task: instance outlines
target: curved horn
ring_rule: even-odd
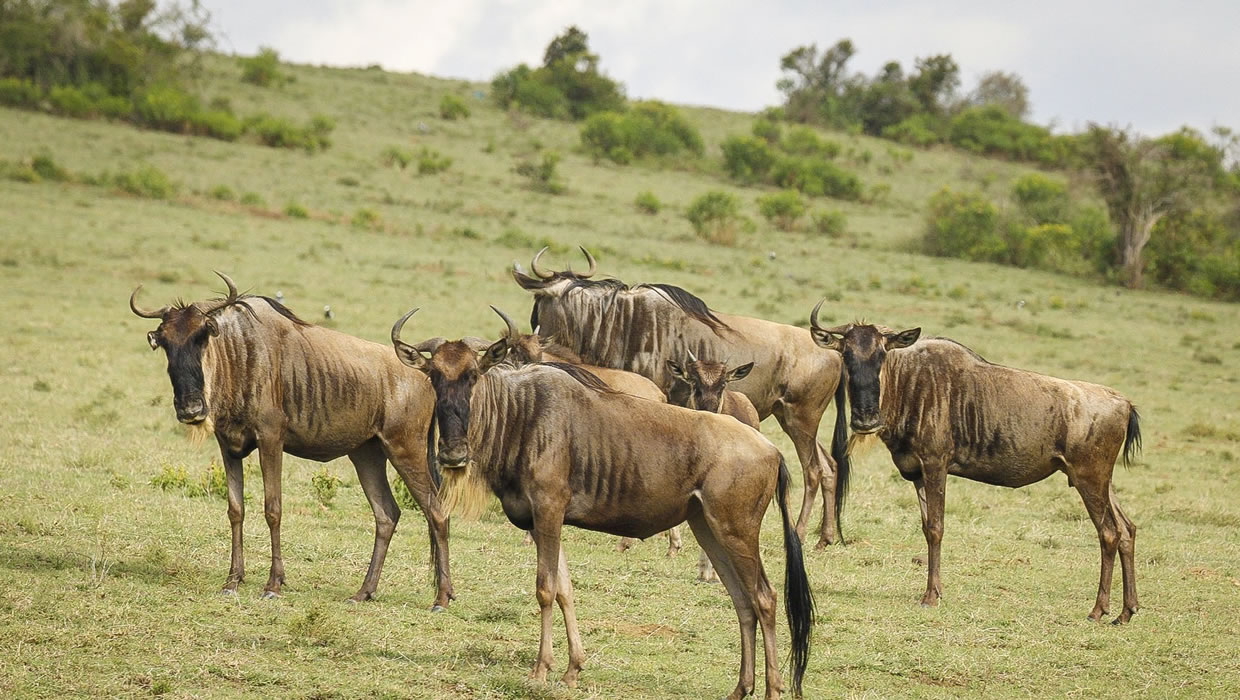
[[[822,305],[825,301],[825,298],[818,302],[811,312],[810,321],[811,328],[817,330],[823,330],[818,322],[818,313]]]
[[[170,306],[165,306],[155,311],[151,311],[143,309],[137,306],[136,299],[138,293],[142,288],[141,283],[131,294],[129,304],[132,312],[136,315],[143,318],[158,319],[162,319],[163,315],[169,310]]]
[[[507,326],[507,336],[510,340],[514,341],[521,335],[515,322],[507,315],[493,305],[489,307],[503,319]]]
[[[420,307],[416,307],[401,317],[393,326],[391,332],[391,340],[394,346],[404,346],[409,347],[409,344],[400,339],[400,334],[403,327],[407,320],[411,317],[418,311]]]
[[[437,336],[425,340],[413,346],[415,350],[421,353],[428,353],[433,354],[443,343],[447,342],[445,338]]]
[[[212,314],[236,302],[239,296],[238,289],[233,280],[227,275],[215,269],[215,274],[221,278],[227,286],[228,292],[227,297],[204,308],[202,312],[206,315]]]
[[[482,352],[494,344],[494,342],[486,339],[474,336],[467,336],[459,340],[475,352]]]
[[[691,362],[697,362],[698,360],[690,348],[686,348],[686,351]]]
[[[597,265],[596,261],[589,251],[583,246],[579,246],[579,248],[586,258],[589,264],[589,270],[585,273],[577,276],[584,279],[589,278],[595,274],[597,270]]]
[[[531,271],[540,278],[545,279],[549,279],[553,277],[554,273],[541,269],[538,263],[540,258],[549,248],[549,246],[545,246],[537,253],[536,253],[531,262]]]

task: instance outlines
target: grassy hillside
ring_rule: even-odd
[[[142,199],[83,184],[0,182],[0,329],[0,567],[9,581],[0,598],[0,687],[13,696],[54,695],[532,697],[703,697],[732,689],[738,660],[735,616],[722,588],[693,583],[695,547],[671,561],[654,540],[620,555],[611,538],[575,530],[564,535],[588,657],[579,691],[526,681],[538,644],[533,553],[495,508],[479,522],[453,522],[452,557],[458,600],[445,615],[431,615],[425,531],[417,512],[405,512],[374,604],[345,605],[364,573],[373,533],[371,515],[347,461],[326,466],[346,485],[329,508],[316,502],[310,482],[321,465],[286,457],[284,543],[288,581],[280,601],[257,600],[269,559],[256,455],[247,461],[246,582],[238,599],[216,595],[227,571],[228,529],[223,500],[152,487],[151,478],[178,466],[199,479],[219,457],[212,445],[190,445],[175,422],[163,360],[142,337],[154,326],[126,309],[127,294],[140,282],[148,305],[215,295],[217,267],[256,293],[275,294],[311,321],[330,303],[338,330],[385,343],[392,320],[414,305],[423,307],[405,336],[496,334],[502,329],[487,303],[524,319],[530,303],[505,270],[550,243],[553,266],[581,265],[572,248],[581,243],[598,255],[602,272],[630,281],[669,281],[698,293],[715,309],[800,324],[823,295],[825,321],[866,319],[956,338],[996,362],[1110,385],[1135,400],[1144,418],[1145,451],[1138,464],[1116,472],[1117,495],[1136,524],[1141,611],[1125,629],[1087,623],[1097,578],[1098,542],[1078,497],[1060,477],[1014,492],[953,479],[948,490],[942,606],[921,610],[924,547],[914,494],[879,447],[859,458],[844,526],[851,545],[808,555],[819,610],[807,696],[1240,695],[1234,631],[1240,623],[1240,504],[1234,496],[1240,449],[1240,307],[1173,295],[1128,291],[1041,273],[910,254],[926,198],[941,186],[1002,188],[1024,168],[943,151],[918,152],[905,164],[882,141],[832,134],[869,163],[854,163],[867,184],[891,184],[885,204],[817,203],[847,212],[851,234],[841,239],[775,231],[758,217],[754,199],[762,190],[733,187],[708,163],[675,168],[598,166],[576,152],[576,127],[502,114],[474,96],[477,86],[380,71],[291,67],[297,81],[277,91],[242,84],[233,60],[211,61],[206,94],[228,96],[240,114],[263,110],[301,120],[321,112],[338,120],[330,150],[314,155],[0,109],[0,159],[14,161],[46,151],[72,173],[96,175],[154,164],[181,186],[172,201]],[[740,194],[757,226],[730,249],[699,241],[680,212],[691,198],[712,187]],[[559,150],[568,193],[554,197],[528,190],[512,166],[541,150]],[[447,172],[426,177],[384,165],[382,153],[389,147],[434,149],[454,160]],[[750,115],[689,108],[714,161],[723,137],[749,128]],[[771,509],[762,549],[771,580],[783,580],[778,514]],[[473,118],[440,121],[436,105],[446,92],[468,99]],[[656,217],[638,213],[632,199],[647,189],[672,206]],[[221,185],[264,201],[247,205],[210,196]],[[791,458],[792,447],[770,420],[763,429]],[[289,202],[306,207],[309,219],[284,216]],[[360,209],[374,212],[368,226],[350,225]],[[567,660],[562,636],[557,638],[557,669]]]

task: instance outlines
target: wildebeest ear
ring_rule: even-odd
[[[815,343],[821,347],[832,350],[841,351],[843,336],[824,329],[810,329],[811,335]]]
[[[152,350],[157,350],[159,347],[159,342],[158,337],[156,331],[150,331],[147,335],[148,342]]]
[[[400,343],[395,345],[395,351],[401,362],[409,366],[424,372],[428,371],[429,367],[429,360],[423,353],[412,346],[405,343]]]
[[[675,361],[670,359],[666,361],[667,370],[671,373],[673,377],[681,381],[688,383],[689,381],[681,365]]]
[[[479,368],[480,372],[484,373],[496,365],[502,362],[507,357],[510,347],[506,337],[497,341],[484,350],[479,360]]]
[[[208,331],[211,336],[219,336],[219,328],[217,323],[213,317],[208,316],[205,321],[205,325]]]
[[[885,335],[886,347],[889,350],[903,348],[910,346],[919,338],[921,330],[919,327],[902,331],[898,333],[890,333]]]
[[[729,382],[743,379],[748,376],[754,365],[753,361],[739,366],[729,372],[727,378]]]

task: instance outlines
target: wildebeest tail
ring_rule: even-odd
[[[427,467],[434,486],[437,492],[442,486],[442,475],[437,461],[436,446],[436,418],[433,412],[429,423],[426,441],[427,463]]]
[[[1141,443],[1142,441],[1139,422],[1140,417],[1136,408],[1130,404],[1130,409],[1126,434],[1123,449],[1123,461],[1126,466],[1130,465],[1132,460],[1141,449]]]
[[[790,478],[782,453],[779,460],[779,471],[776,496],[782,517],[786,562],[784,588],[785,611],[791,635],[790,663],[794,696],[800,697],[803,676],[809,660],[814,613],[814,601],[805,569],[801,543],[790,520],[787,501],[787,495]]]
[[[840,544],[844,544],[842,529],[842,515],[848,492],[850,469],[848,427],[845,405],[847,401],[845,375],[842,365],[841,373],[834,398],[837,412],[831,447],[832,455],[837,467],[837,477],[835,489],[835,507],[836,527],[840,540]]]

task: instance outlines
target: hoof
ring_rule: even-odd
[[[447,613],[447,608],[443,606],[436,604],[431,606],[430,612],[435,613]]]
[[[239,595],[237,589],[234,587],[225,587],[220,590],[220,595],[228,597],[234,597]]]
[[[376,595],[372,592],[359,592],[347,599],[347,602],[352,603],[359,603],[374,600]]]
[[[271,600],[280,598],[280,594],[277,592],[269,590],[265,590],[260,597],[260,598],[264,600]]]

